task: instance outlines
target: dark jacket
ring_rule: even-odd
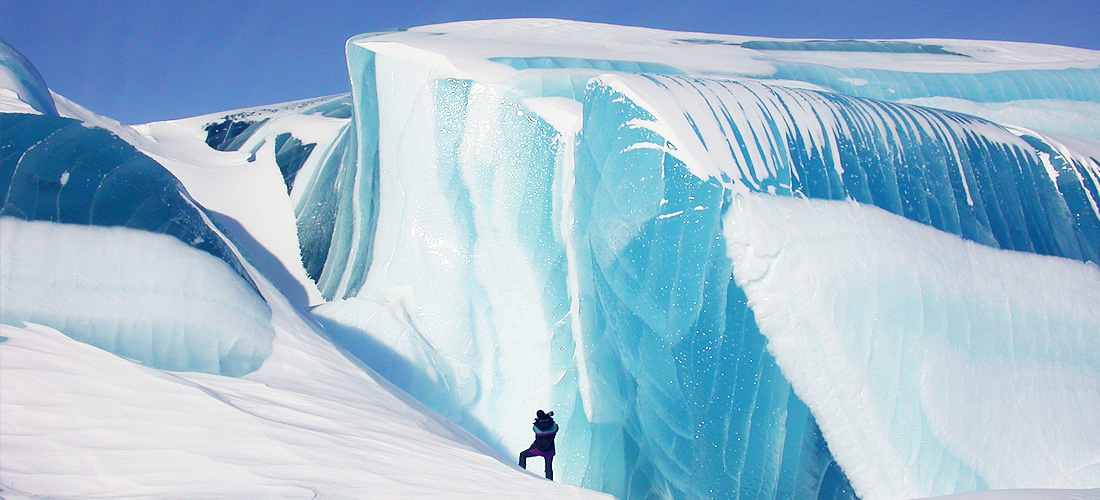
[[[537,436],[529,449],[541,451],[545,455],[553,456],[555,450],[554,439],[558,430],[558,426],[555,422],[552,417],[547,417],[534,420],[533,430]]]

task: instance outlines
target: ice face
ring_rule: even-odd
[[[947,41],[942,44],[836,42],[777,47],[731,36],[703,42],[677,34],[593,28],[573,23],[527,20],[499,23],[465,23],[356,38],[347,44],[357,116],[359,178],[370,178],[373,205],[359,199],[356,228],[332,236],[370,235],[371,255],[324,268],[350,285],[317,310],[340,343],[434,408],[511,455],[528,442],[527,414],[539,408],[556,410],[563,428],[559,476],[630,499],[664,494],[679,498],[881,498],[902,491],[919,496],[1019,485],[993,444],[970,437],[958,413],[960,397],[986,409],[999,407],[973,387],[953,389],[960,372],[990,377],[1030,358],[1015,351],[989,361],[920,327],[927,379],[918,385],[889,383],[891,373],[916,370],[886,328],[871,335],[885,350],[854,370],[883,383],[881,400],[840,400],[868,410],[868,421],[835,419],[817,391],[832,379],[798,375],[781,356],[809,371],[816,365],[803,349],[785,353],[771,344],[780,329],[758,317],[758,303],[783,301],[803,284],[796,272],[757,290],[741,274],[744,259],[730,247],[734,199],[818,198],[878,207],[892,214],[883,225],[911,223],[942,237],[957,235],[992,253],[1027,252],[1020,264],[1041,273],[1048,258],[1092,276],[1100,245],[1100,181],[1096,147],[1032,130],[892,100],[942,99],[986,109],[1003,102],[1043,115],[1070,102],[1096,106],[1097,55]],[[971,301],[981,290],[939,291],[937,282],[903,287],[883,271],[864,296],[844,281],[819,279],[801,320],[806,331],[834,322],[833,308],[871,324],[891,322],[865,295],[926,306],[928,316],[951,315],[948,296]],[[1044,385],[1063,388],[1096,372],[1094,359],[1056,373],[1059,365],[1082,342],[1068,341],[1028,367]],[[1044,418],[1093,425],[1072,394],[997,428],[1034,430]],[[1095,317],[1079,314],[1064,328],[982,330],[982,335],[1021,339],[1049,333],[1071,339],[1096,331]],[[876,441],[900,450],[893,465],[871,466],[876,454],[851,443],[844,433],[877,432]],[[1012,307],[1011,317],[1060,318],[1057,306]],[[1083,461],[1081,449],[1062,448],[1037,470]],[[1021,378],[1004,377],[996,391],[1036,394]],[[981,289],[1015,305],[1019,286],[1006,284]],[[1045,487],[1094,482],[1088,471],[1083,477],[1051,476]],[[961,316],[989,317],[991,307],[976,299]],[[877,252],[876,247],[845,244],[821,252]],[[777,259],[785,254],[782,243],[760,248],[747,245]],[[1087,284],[1071,310],[1096,301]],[[951,251],[941,257],[966,263],[967,254]],[[809,249],[801,262],[820,263]],[[828,237],[814,231],[807,245]]]
[[[0,218],[3,222],[3,304],[0,316],[6,323],[34,322],[61,329],[80,340],[158,368],[197,371],[239,376],[257,369],[270,352],[274,332],[269,324],[270,310],[260,298],[238,255],[175,177],[158,164],[107,130],[89,127],[75,120],[42,115],[3,114],[4,132],[0,139],[0,189],[4,194]]]
[[[742,347],[758,341],[779,358],[784,351],[777,344],[796,326],[806,332],[795,356],[807,383],[820,388],[838,383],[822,367],[842,360],[831,351],[817,349],[816,335],[831,324],[847,344],[871,344],[846,356],[868,364],[843,367],[859,374],[916,373],[916,369],[898,361],[914,351],[906,338],[919,332],[932,338],[928,350],[939,348],[936,327],[967,337],[942,323],[961,323],[960,330],[981,330],[983,348],[1049,333],[1037,316],[1057,323],[1052,334],[1068,342],[1033,370],[1053,388],[1088,380],[1100,366],[1092,359],[1069,368],[1061,365],[1079,349],[1095,350],[1097,318],[1087,312],[1100,298],[1094,283],[1095,264],[1056,273],[1048,288],[1009,283],[965,292],[945,277],[932,279],[919,261],[871,241],[877,222],[851,229],[869,234],[841,248],[828,246],[836,236],[819,229],[804,236],[789,228],[797,223],[824,225],[802,212],[786,212],[757,226],[772,239],[743,243],[758,259],[793,260],[804,266],[780,278],[743,258],[727,264],[719,254],[736,240],[729,235],[731,196],[754,191],[753,199],[824,198],[877,206],[908,219],[994,247],[1096,262],[1098,167],[1094,157],[1076,155],[1036,134],[1009,130],[981,120],[942,111],[754,83],[652,75],[614,75],[591,82],[584,106],[584,124],[577,147],[577,230],[589,244],[597,306],[588,310],[602,337],[636,389],[626,402],[611,400],[614,408],[638,407],[637,423],[625,427],[643,443],[643,455],[664,458],[657,471],[689,496],[706,496],[688,489],[700,483],[682,464],[706,464],[704,446],[691,451],[694,438],[729,451],[748,439],[731,429],[710,430],[698,422],[736,422],[739,408],[756,406],[743,425],[763,433],[815,428],[790,416],[769,422],[768,401],[732,383],[731,398],[754,397],[723,409],[707,385],[752,356],[721,360],[721,350],[743,330]],[[892,376],[882,380],[881,399],[860,407],[855,392],[833,398],[848,416],[837,417],[848,436],[833,436],[825,424],[827,445],[862,498],[897,496],[899,484],[914,485],[902,497],[1038,484],[1006,470],[999,447],[980,448],[959,429],[931,431],[947,419],[933,412],[958,408],[958,394],[941,378],[934,397],[927,386],[894,384]],[[1036,403],[1037,413],[1003,419],[1006,428],[1040,427],[1051,407],[1056,419],[1091,426],[1090,405],[1074,403],[1096,387],[1086,383],[1082,392],[1069,391],[1063,400]],[[943,369],[969,373],[1031,359],[1029,354],[1015,352],[987,365],[967,358],[979,355],[950,347],[930,354],[926,363],[959,363]],[[1086,279],[1071,305],[1026,306],[1030,294],[1061,293],[1055,284],[1079,274]],[[819,422],[841,410],[822,407],[823,396],[796,384],[794,393],[809,404]],[[973,281],[972,256],[952,253],[922,258],[929,263],[941,258],[957,264],[958,281]],[[1088,463],[1088,444],[1045,461],[1043,467],[1059,468],[1064,460],[1077,469]],[[898,259],[882,266],[883,276],[868,275],[862,255],[869,248]],[[855,452],[846,445],[878,426],[884,441],[873,451]],[[1049,484],[1096,484],[1088,471],[1080,476],[1041,474]],[[784,376],[760,378],[761,389],[777,390],[797,371],[779,362]],[[1009,378],[996,391],[1033,394],[1031,383]],[[870,467],[885,449],[901,450],[895,466]],[[770,469],[815,470],[804,462],[791,467],[785,451]],[[767,322],[755,316],[778,302],[784,310]],[[814,252],[853,259],[843,270]],[[859,425],[849,412],[855,407],[876,415]],[[897,302],[914,305],[913,318],[893,316],[904,309]],[[779,439],[746,449],[784,449]],[[836,227],[846,228],[843,213],[830,211],[822,217],[837,217]],[[952,377],[935,368],[924,368],[924,377]],[[760,280],[775,284],[765,292],[750,293]],[[1030,272],[1049,274],[1043,264],[1023,264]],[[914,265],[913,277],[886,271]],[[980,472],[966,467],[978,459],[991,468]],[[973,392],[967,394],[976,405],[994,405]],[[740,486],[757,475],[747,469],[738,476]],[[806,241],[806,254],[794,253],[795,241]],[[649,416],[641,413],[653,407],[672,408]],[[810,351],[823,356],[811,362],[800,356]],[[745,464],[768,464],[768,457],[755,457]],[[742,299],[751,316],[733,308]],[[976,304],[953,311],[951,304],[969,302]],[[833,272],[845,277],[844,282],[826,280]],[[875,331],[860,337],[860,323]],[[919,235],[934,243],[936,231]],[[731,270],[736,284],[721,280]],[[722,470],[716,461],[705,470]]]
[[[3,296],[0,315],[5,324],[38,323],[60,329],[71,337],[156,368],[239,376],[257,370],[270,353],[274,334],[270,321],[272,312],[256,291],[222,260],[188,246],[170,236],[120,227],[100,227],[0,217],[0,278],[0,292]]]
[[[944,231],[997,248],[1061,256],[1084,261],[1097,261],[1100,247],[1100,185],[1094,156],[1076,154],[1034,132],[1004,127],[968,116],[925,108],[749,82],[736,82],[681,77],[617,75],[594,83],[586,102],[585,138],[591,136],[591,158],[601,158],[626,150],[633,167],[672,161],[683,164],[696,175],[731,189],[828,199],[848,199],[875,206]]]
[[[58,116],[55,104],[45,82],[31,63],[21,54],[9,45],[4,39],[0,36],[0,90],[0,101],[6,105],[15,104],[19,107],[26,107],[28,111],[47,115]]]

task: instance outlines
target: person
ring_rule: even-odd
[[[534,456],[540,456],[544,458],[545,464],[545,475],[547,479],[553,480],[553,474],[552,463],[555,452],[554,440],[559,427],[553,419],[554,412],[546,412],[538,409],[533,427],[535,434],[535,440],[528,449],[520,453],[519,460],[519,465],[525,469],[527,458]]]

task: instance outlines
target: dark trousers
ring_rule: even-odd
[[[545,464],[545,475],[548,480],[553,480],[553,470],[552,468],[553,456],[544,456]],[[520,453],[519,460],[519,465],[525,469],[526,469],[526,462],[529,457],[536,456],[538,455],[536,453],[532,453],[530,449]]]

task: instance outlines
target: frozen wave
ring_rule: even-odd
[[[1100,469],[1095,452],[1100,446],[1100,335],[1100,267],[1064,259],[990,249],[860,204],[751,195],[737,197],[723,220],[736,282],[744,289],[769,348],[800,397],[812,408],[833,451],[862,498],[914,497],[988,488],[1093,487],[1100,483]]]
[[[344,345],[430,405],[510,454],[526,439],[523,410],[551,405],[572,437],[562,447],[562,476],[627,499],[661,495],[685,498],[848,498],[852,489],[812,411],[773,358],[728,256],[723,217],[735,195],[747,193],[857,201],[994,248],[1095,261],[1100,244],[1100,176],[1095,153],[1068,146],[1045,135],[949,111],[886,101],[887,94],[995,101],[1035,97],[1037,114],[1057,100],[1094,101],[1097,54],[1024,45],[938,41],[914,45],[843,43],[783,51],[742,37],[700,36],[548,20],[453,23],[356,37],[347,46],[355,104],[358,172],[338,190],[350,205],[348,224],[336,231],[325,268],[336,299],[315,309]],[[976,490],[989,486],[957,456],[922,474],[919,494]],[[813,76],[822,71],[846,78],[832,90]],[[881,90],[874,100],[849,87]],[[1009,78],[1020,84],[988,89]],[[796,64],[810,72],[781,72]]]
[[[8,107],[14,105],[32,112],[47,115],[58,116],[58,111],[44,80],[33,65],[21,54],[0,37],[0,90],[0,100],[6,112]]]
[[[222,260],[188,246],[169,236],[120,227],[109,228],[16,219],[0,217],[0,277],[2,284],[0,316],[5,324],[41,323],[61,330],[74,338],[156,368],[239,376],[256,370],[271,353],[274,332],[270,323],[271,310],[253,288]]]

